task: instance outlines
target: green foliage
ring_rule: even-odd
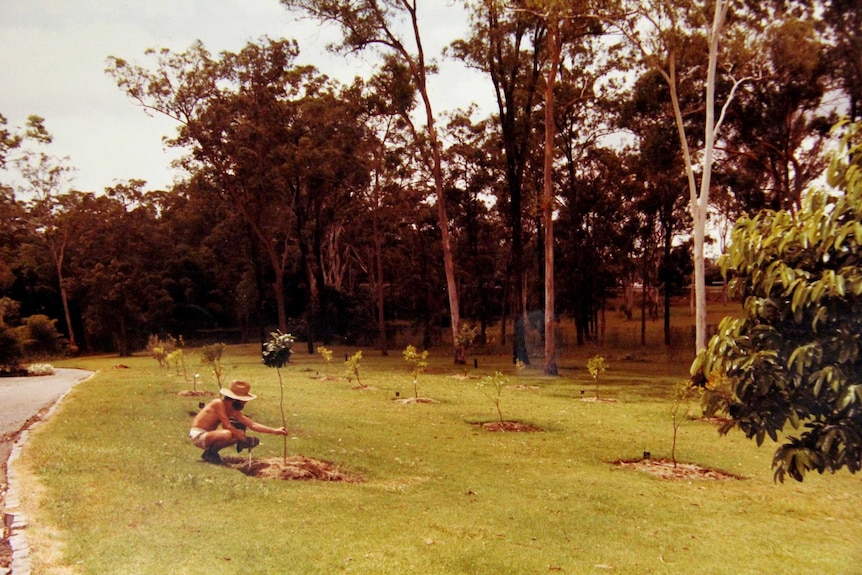
[[[148,355],[157,361],[160,367],[169,367],[168,358],[169,354],[176,349],[176,340],[169,336],[167,340],[163,341],[156,334],[151,334],[148,339],[146,350]]]
[[[604,357],[600,355],[595,355],[588,360],[587,367],[595,383],[595,387],[596,399],[599,399],[599,389],[598,385],[601,377],[607,369],[608,366]]]
[[[469,322],[465,321],[461,323],[458,333],[455,336],[456,346],[462,350],[465,357],[468,354],[481,330],[479,326],[472,326]],[[467,370],[467,366],[465,361],[464,366],[464,374],[466,377]]]
[[[501,407],[500,408],[502,391],[508,383],[508,378],[498,371],[492,376],[486,376],[477,383],[477,388],[487,397],[493,402],[497,410],[500,422],[504,423]]]
[[[760,445],[767,436],[776,441],[786,426],[802,432],[786,438],[774,454],[775,479],[781,481],[788,475],[800,482],[807,471],[832,472],[845,467],[854,474],[862,468],[862,259],[862,137],[859,124],[850,124],[828,171],[828,182],[838,193],[813,190],[805,197],[800,212],[765,211],[752,218],[741,218],[734,228],[731,247],[719,262],[730,281],[730,293],[743,301],[742,317],[723,319],[715,336],[691,366],[692,375],[706,386],[705,403],[707,414],[726,409],[731,419],[722,432],[736,426]],[[723,391],[725,377],[731,392]]]
[[[345,361],[345,376],[350,383],[355,376],[358,386],[363,387],[360,378],[360,364],[362,357],[362,351],[360,350],[355,353]]]
[[[19,369],[24,357],[24,352],[22,344],[15,331],[10,328],[0,327],[0,371],[15,371]]]
[[[166,361],[168,365],[173,364],[175,371],[176,375],[181,375],[181,365],[184,366],[184,353],[182,349],[176,349],[167,355]]]
[[[226,347],[225,343],[221,342],[219,343],[203,346],[200,353],[200,360],[202,364],[210,366],[213,374],[216,378],[219,389],[222,389],[222,383],[223,367],[221,362],[224,351]]]
[[[292,353],[292,345],[295,339],[292,335],[283,333],[279,329],[270,334],[270,338],[264,345],[262,356],[263,362],[266,366],[280,368],[285,366],[290,360]]]
[[[420,353],[414,346],[408,345],[403,352],[404,359],[412,366],[411,372],[413,377],[414,397],[418,399],[418,375],[429,365],[427,360],[429,352],[425,350]]]
[[[56,320],[51,319],[44,315],[38,314],[24,318],[22,325],[16,328],[19,332],[25,355],[30,358],[44,358],[55,357],[63,355],[67,343],[65,339],[56,328]]]
[[[0,297],[0,327],[15,325],[19,317],[20,307],[20,302],[7,297]]]
[[[332,360],[333,356],[333,351],[321,345],[317,350],[318,354],[322,356],[325,359],[324,377],[328,377],[328,368],[329,364]]]

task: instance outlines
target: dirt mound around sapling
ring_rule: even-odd
[[[474,424],[488,431],[497,432],[540,432],[544,430],[526,423],[511,421],[494,421]]]
[[[690,463],[677,462],[675,465],[671,459],[641,459],[637,460],[620,460],[612,463],[623,468],[631,468],[654,476],[662,479],[673,480],[740,480],[745,478],[731,473]]]
[[[584,397],[580,399],[581,402],[590,403],[615,403],[619,401],[617,399],[609,398]]]
[[[204,390],[185,390],[177,393],[177,395],[184,397],[205,397],[214,396],[215,394],[211,392]]]
[[[406,404],[420,403],[427,404],[436,403],[438,402],[430,398],[420,397],[416,398],[415,396],[411,398],[397,398],[393,400],[397,403]]]
[[[267,479],[286,480],[302,480],[335,481],[357,483],[362,481],[362,477],[341,470],[333,463],[314,459],[299,455],[295,455],[285,459],[281,457],[262,459],[254,459],[249,463],[248,458],[232,457],[223,457],[224,463],[250,476]]]

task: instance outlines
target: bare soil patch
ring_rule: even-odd
[[[184,391],[180,391],[177,395],[185,397],[205,397],[214,396],[215,394],[211,392],[204,390],[185,390]]]
[[[491,422],[477,423],[476,425],[488,431],[497,432],[540,432],[544,430],[526,423],[511,421],[495,421]]]
[[[638,460],[620,460],[612,463],[623,468],[631,468],[654,476],[662,479],[673,480],[740,480],[745,478],[731,473],[690,463],[678,462],[674,463],[669,459],[640,459]]]
[[[419,397],[419,398],[414,397],[412,398],[396,398],[394,401],[398,403],[405,404],[421,403],[424,404],[436,403],[438,402],[430,398]]]
[[[590,403],[615,403],[619,401],[617,399],[609,398],[584,397],[581,397],[580,401]]]
[[[12,550],[6,535],[4,526],[3,538],[0,541],[0,568],[7,568],[11,566],[12,560]]]
[[[252,459],[250,463],[247,458],[233,457],[223,457],[222,459],[225,464],[250,476],[267,479],[286,480],[302,480],[335,481],[357,483],[362,481],[361,477],[339,469],[336,464],[299,455],[295,455],[285,459],[280,457],[263,459]]]

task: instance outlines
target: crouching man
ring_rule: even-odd
[[[260,433],[279,435],[288,435],[285,427],[273,428],[255,422],[241,413],[246,403],[258,397],[250,393],[250,384],[235,380],[226,388],[221,389],[222,398],[212,400],[194,418],[189,434],[192,443],[203,450],[202,457],[205,461],[212,463],[222,463],[218,452],[224,448],[236,445],[238,452],[256,446],[260,441],[256,438],[247,436],[245,430],[248,429]]]

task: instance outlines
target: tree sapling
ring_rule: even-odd
[[[219,342],[215,344],[202,346],[200,360],[202,364],[209,365],[217,381],[218,388],[222,389],[222,382],[223,368],[221,360],[227,344]]]
[[[588,360],[587,367],[595,383],[595,388],[596,400],[599,400],[599,388],[598,386],[600,378],[607,369],[607,364],[604,357],[600,355],[595,355]]]
[[[361,383],[360,376],[360,362],[362,358],[362,351],[360,350],[348,358],[345,362],[345,376],[348,380],[351,383],[354,376],[357,380],[357,386],[360,388],[366,387]]]
[[[676,452],[678,433],[683,417],[680,413],[681,407],[685,404],[686,406],[693,392],[693,388],[690,380],[682,380],[674,386],[672,398],[671,411],[673,426],[673,432],[671,456],[673,467],[677,468]]]
[[[280,369],[288,363],[292,354],[292,343],[295,341],[293,335],[283,333],[279,330],[270,334],[270,338],[264,345],[262,356],[263,361],[266,366],[276,368],[278,376],[280,388],[280,408],[282,423],[283,427],[287,428],[284,404],[284,387]],[[283,461],[286,465],[287,455],[287,435],[283,436]]]
[[[427,359],[429,351],[425,350],[420,354],[414,346],[408,345],[403,352],[404,359],[412,366],[412,370],[414,393],[414,398],[418,400],[418,376],[428,365]]]
[[[500,403],[502,390],[508,384],[508,378],[498,371],[492,376],[486,376],[477,383],[477,387],[481,392],[492,400],[497,410],[501,424],[505,423],[502,414]]]
[[[333,356],[333,351],[323,346],[318,346],[318,353],[322,356],[325,361],[324,368],[324,379],[328,379],[328,368],[329,364],[332,360]]]

